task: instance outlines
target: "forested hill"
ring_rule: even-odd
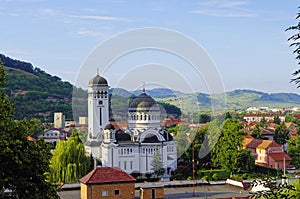
[[[66,119],[72,119],[72,108],[71,103],[73,88],[71,83],[62,81],[61,78],[49,74],[39,68],[35,67],[30,63],[12,59],[4,55],[0,54],[0,58],[3,63],[6,74],[6,83],[5,88],[6,92],[15,104],[15,117],[18,119],[22,119],[25,117],[29,118],[33,117],[41,119],[43,121],[51,121],[52,119],[53,112],[64,112]],[[85,95],[85,91],[81,91],[83,95]]]

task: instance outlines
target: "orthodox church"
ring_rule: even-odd
[[[109,86],[106,79],[97,74],[96,76],[89,81],[88,88],[88,138],[85,147],[86,151],[99,161],[102,167],[118,167],[124,170],[128,173],[139,173],[144,174],[153,172],[154,159],[162,165],[165,170],[175,170],[177,166],[177,157],[176,142],[170,134],[161,128],[160,121],[160,108],[153,98],[146,94],[145,89],[143,89],[142,93],[133,99],[129,105],[128,112],[128,126],[126,130],[117,129],[109,122],[109,93],[108,95]]]

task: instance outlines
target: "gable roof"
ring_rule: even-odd
[[[281,152],[279,153],[271,153],[269,154],[270,158],[271,158],[275,161],[283,161],[285,157],[285,161],[291,161],[291,157],[287,154],[285,152]]]
[[[261,144],[258,146],[257,147],[257,148],[264,149],[268,149],[270,147],[282,147],[280,145],[273,141],[269,140],[263,140]]]
[[[135,180],[135,178],[134,178],[121,169],[117,167],[100,167],[102,168],[97,168],[93,170],[79,180],[81,183],[88,184],[98,184],[109,183],[113,183],[120,182],[118,183],[125,182],[134,182]]]

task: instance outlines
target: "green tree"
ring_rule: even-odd
[[[262,130],[259,124],[256,124],[253,130],[251,135],[255,138],[258,139],[263,139],[262,132]]]
[[[290,137],[290,135],[288,130],[283,121],[282,123],[281,121],[280,125],[278,125],[275,129],[274,137],[274,141],[279,144],[282,145],[286,144]]]
[[[300,62],[300,13],[299,11],[296,17],[296,20],[298,20],[298,22],[297,24],[286,29],[286,31],[294,31],[293,35],[287,39],[291,42],[290,47],[294,47],[295,49],[292,53],[296,55],[295,58],[295,59],[299,61],[298,64],[299,66]],[[292,78],[290,82],[294,82],[297,86],[298,89],[300,86],[300,76],[299,78],[300,72],[300,68],[293,73],[291,74],[295,77],[293,78]],[[299,6],[298,9],[300,8]]]
[[[158,148],[156,147],[154,151],[152,162],[150,163],[151,167],[151,169],[154,173],[155,174],[158,176],[164,175],[163,174],[165,171],[163,167],[163,163],[162,159],[161,154]]]
[[[267,178],[265,178],[261,180],[255,180],[252,185],[252,186],[261,185],[268,189],[268,190],[253,192],[251,194],[251,198],[258,199],[284,199],[282,198],[289,199],[298,199],[299,194],[299,190],[297,194],[297,192],[294,185],[283,184],[281,183],[278,184],[275,179]]]
[[[253,159],[251,161],[251,157],[246,157],[251,155],[250,153],[245,151],[242,147],[242,136],[246,134],[241,131],[242,125],[238,120],[234,119],[226,119],[224,122],[220,138],[216,145],[214,147],[212,151],[212,161],[215,166],[228,171],[233,172],[237,172],[245,169],[244,164],[240,164],[245,158],[250,160],[249,164],[254,164]]]
[[[43,140],[35,141],[30,141],[26,138],[31,134],[38,130],[38,126],[36,120],[28,120],[18,121],[13,118],[13,105],[5,93],[1,91],[0,96],[0,188],[0,198],[7,198],[8,196],[4,196],[4,189],[12,189],[11,198],[28,199],[40,198],[43,199],[58,198],[55,188],[50,183],[46,181],[46,174],[49,170],[49,162],[51,155],[49,147]],[[3,88],[5,81],[5,75],[2,63],[0,60],[0,87]]]
[[[280,120],[279,116],[278,115],[274,116],[273,124],[274,123],[279,125],[281,121]]]
[[[299,136],[295,137],[295,138],[288,141],[288,151],[287,151],[289,155],[290,155],[292,159],[291,164],[298,168],[300,168],[300,137]]]
[[[87,156],[85,152],[84,146],[80,139],[77,131],[75,130],[72,134],[71,138],[66,141],[60,141],[53,152],[53,156],[51,160],[50,169],[50,181],[55,182],[65,182],[67,183],[72,182],[76,182],[80,178],[86,174],[89,168],[90,164],[90,157]]]

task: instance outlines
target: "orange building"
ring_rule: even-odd
[[[282,169],[289,166],[291,161],[291,157],[287,154],[286,154],[281,146],[275,142],[270,140],[265,140],[255,139],[251,136],[244,136],[243,143],[243,148],[251,151],[251,155],[255,156],[255,164],[262,166],[269,167],[277,169]]]
[[[101,168],[97,168],[93,170],[85,176],[80,179],[81,186],[81,199],[100,199],[104,198],[117,199],[131,199],[135,198],[135,179],[124,171],[119,168],[115,167],[105,167]]]

